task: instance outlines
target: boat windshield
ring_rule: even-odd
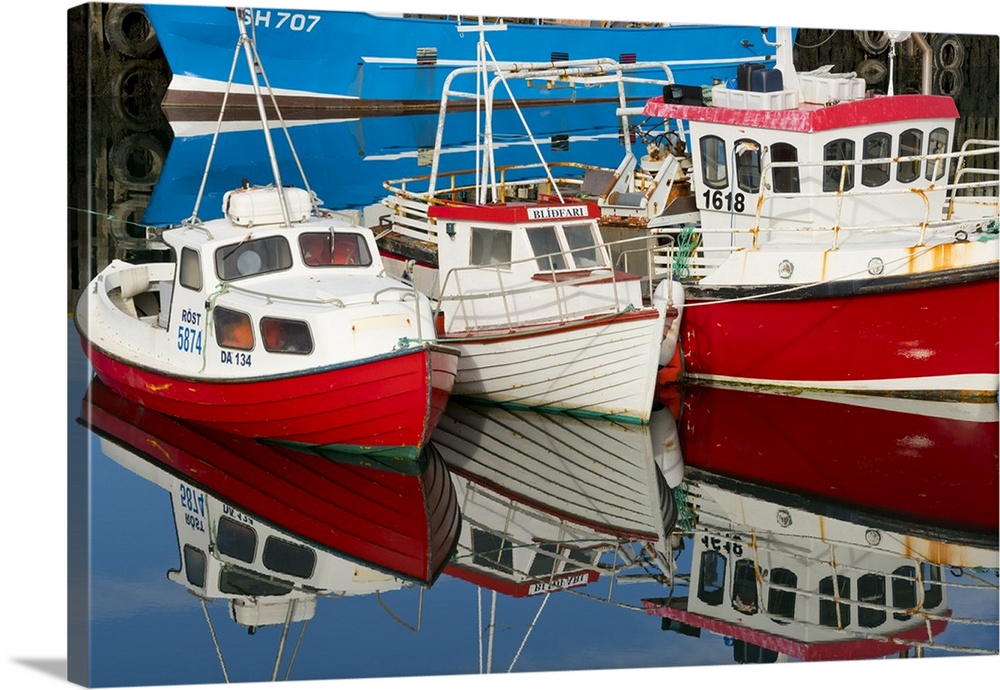
[[[257,239],[246,240],[219,248],[215,254],[216,273],[221,280],[230,281],[287,269],[293,265],[288,240],[280,236],[274,236]]]
[[[299,243],[304,263],[311,267],[346,266],[370,266],[372,262],[372,257],[365,239],[359,233],[339,231],[304,233],[299,237]]]

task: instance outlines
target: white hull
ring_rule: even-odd
[[[660,469],[657,462],[665,449],[655,446],[650,426],[626,425],[607,420],[583,420],[491,407],[451,403],[435,431],[431,441],[451,470],[498,492],[577,525],[587,525],[603,534],[664,539],[663,517],[660,512]],[[676,427],[666,410],[662,412],[675,437]],[[530,537],[543,537],[543,533],[536,530]],[[463,515],[473,518],[464,504]]]
[[[502,404],[595,416],[606,416],[625,421],[646,424],[649,419],[654,394],[664,322],[662,314],[658,318],[630,319],[588,327],[562,328],[525,335],[518,333],[492,339],[455,339],[443,337],[442,342],[456,346],[461,351],[453,394]]]

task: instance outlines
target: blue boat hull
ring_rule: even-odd
[[[253,36],[270,85],[288,99],[305,99],[315,106],[428,106],[438,103],[445,78],[455,68],[474,64],[478,37],[474,26],[460,32],[455,21],[315,10],[255,9],[246,29]],[[487,37],[494,56],[500,62],[543,63],[555,60],[604,59],[669,62],[676,84],[706,85],[734,76],[737,63],[770,58],[774,49],[764,41],[759,26],[687,25],[642,27],[535,24],[507,24],[506,30],[489,32]],[[168,105],[210,105],[213,93],[217,99],[229,78],[239,34],[233,8],[173,5],[145,5],[145,10],[158,36],[174,77],[167,99]],[[546,101],[614,98],[611,88],[552,88],[537,83],[514,96]],[[658,94],[660,88],[652,85],[630,85],[629,97],[646,98]],[[234,83],[246,87],[251,83],[248,70],[241,62],[235,70]],[[709,59],[711,64],[682,64]]]

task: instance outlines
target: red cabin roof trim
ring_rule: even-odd
[[[546,222],[571,220],[586,220],[600,217],[600,209],[595,203],[575,201],[566,203],[548,204],[539,204],[515,203],[480,205],[433,205],[428,208],[428,217],[437,220],[471,221],[512,224],[531,222]]]
[[[954,100],[947,96],[906,94],[894,96],[877,96],[863,100],[843,102],[827,107],[819,105],[803,105],[796,109],[778,110],[754,110],[707,106],[691,106],[663,103],[662,97],[654,97],[647,102],[642,114],[649,116],[737,126],[795,132],[818,132],[858,126],[867,126],[922,119],[958,119],[958,112]]]

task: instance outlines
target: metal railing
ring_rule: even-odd
[[[440,296],[435,299],[437,311],[450,311],[447,307],[451,303],[466,332],[482,328],[509,330],[534,326],[541,329],[555,327],[571,320],[597,315],[621,313],[647,306],[656,281],[673,279],[671,267],[658,268],[654,261],[654,251],[660,247],[648,245],[658,239],[644,236],[531,256],[515,261],[474,266],[462,266],[449,269],[441,282]],[[608,257],[615,248],[620,248],[615,265],[607,264],[589,267],[571,267],[570,257],[577,253],[592,251]],[[646,276],[626,273],[622,269],[630,256],[640,256],[645,262]],[[476,316],[475,303],[493,300],[499,307],[502,318],[493,313],[488,317]],[[543,298],[551,308],[538,308],[539,299],[526,307],[518,307],[514,298],[520,295]],[[627,290],[623,284],[639,282],[638,291]],[[587,286],[593,287],[601,284],[609,285],[606,289],[583,290]],[[531,265],[531,278],[526,277],[527,272],[516,268]],[[573,308],[572,301],[583,301],[582,308]],[[564,262],[567,268],[557,268],[557,260]],[[662,242],[671,242],[670,238],[662,238]]]

